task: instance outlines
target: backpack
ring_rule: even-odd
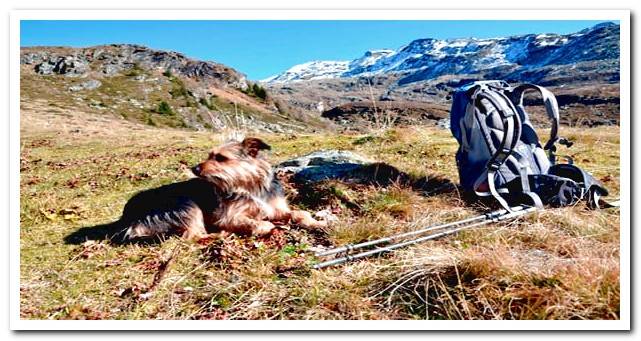
[[[472,192],[481,197],[493,196],[505,210],[511,211],[512,205],[523,204],[539,207],[546,205],[558,207],[572,205],[583,199],[587,200],[589,208],[597,208],[605,203],[599,198],[608,194],[607,189],[590,174],[575,166],[571,158],[566,157],[567,163],[556,163],[556,142],[571,147],[572,142],[558,136],[559,126],[559,111],[556,99],[552,93],[543,87],[531,84],[524,84],[514,87],[503,81],[479,81],[468,84],[455,91],[450,114],[450,129],[459,144],[456,160],[461,186],[464,190]],[[523,104],[524,95],[530,91],[537,92],[542,98],[551,126],[550,136],[546,143],[542,146]]]

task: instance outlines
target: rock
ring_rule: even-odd
[[[46,62],[43,62],[43,63],[36,65],[35,70],[38,74],[44,75],[48,75],[53,74],[53,69],[54,71],[55,64]]]
[[[91,100],[90,104],[89,102],[89,107],[100,110],[104,110],[107,109],[107,106],[103,103],[99,101],[95,100]]]
[[[70,87],[69,88],[70,91],[74,91],[91,90],[95,89],[101,86],[102,84],[100,81],[92,79],[79,84],[74,85]]]
[[[438,127],[442,129],[450,129],[450,120],[449,118],[445,118],[445,119],[438,120],[437,124],[437,128]]]
[[[124,69],[119,65],[113,64],[106,64],[103,68],[102,72],[106,75],[108,76],[112,76],[117,74],[118,73]]]
[[[361,156],[348,151],[332,150],[323,150],[285,161],[275,167],[276,172],[294,173],[294,181],[299,182],[316,182],[331,179],[342,179],[348,177],[350,173],[355,172],[372,163],[373,162]]]
[[[34,52],[36,53],[29,53],[21,54],[21,59],[20,63],[23,64],[29,65],[41,63],[47,59],[48,59],[48,55],[45,53]]]
[[[141,102],[136,99],[132,98],[131,98],[127,101],[131,104],[136,107],[140,108],[144,108],[144,106]]]
[[[214,85],[244,90],[248,87],[245,75],[225,65],[208,61],[200,61],[189,59],[183,54],[170,51],[153,50],[144,46],[128,44],[113,44],[72,50],[66,49],[25,48],[21,49],[21,65],[35,65],[36,72],[43,75],[60,74],[71,76],[85,75],[89,70],[90,63],[106,76],[113,76],[133,67],[138,67],[144,70],[170,70],[174,75],[192,78],[202,82],[207,86]],[[141,77],[135,80],[142,81],[145,79]]]
[[[318,219],[323,220],[331,224],[339,221],[338,217],[334,214],[328,209],[323,209],[325,210],[318,211],[313,214],[314,218]]]
[[[433,190],[435,185],[444,185],[434,183],[434,179],[425,178],[414,181],[410,175],[386,163],[372,161],[362,156],[348,151],[332,150],[321,150],[296,158],[285,161],[274,167],[276,173],[299,185],[304,186],[325,180],[339,180],[345,183],[362,184],[386,186],[398,183],[411,184],[419,188]],[[445,180],[446,184],[450,184],[449,180]]]
[[[85,74],[89,69],[87,60],[81,57],[73,56],[62,56],[58,57],[51,57],[47,60],[41,63],[36,65],[35,70],[38,73],[44,75],[57,74],[69,76],[79,76]]]

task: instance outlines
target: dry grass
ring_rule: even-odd
[[[266,239],[231,237],[199,244],[171,238],[158,245],[114,245],[104,241],[76,245],[63,243],[64,237],[82,227],[108,223],[118,218],[126,200],[137,191],[182,179],[186,167],[206,156],[207,149],[220,141],[220,136],[195,132],[168,130],[95,119],[90,115],[77,115],[71,120],[53,115],[46,123],[31,116],[34,110],[23,110],[21,144],[21,317],[27,319],[475,319],[619,319],[619,210],[591,212],[579,207],[547,210],[513,222],[502,223],[409,248],[391,255],[316,272],[309,266],[316,261],[309,249],[315,246],[362,241],[439,222],[450,221],[477,214],[480,208],[466,206],[455,190],[429,192],[414,185],[439,178],[457,181],[453,152],[457,146],[447,131],[431,128],[392,129],[373,136],[333,135],[263,135],[274,148],[270,158],[275,162],[315,150],[332,148],[347,149],[390,164],[409,175],[413,183],[395,183],[381,186],[326,183],[313,190],[289,193],[295,206],[316,210],[331,208],[341,220],[323,235],[293,229],[283,230]],[[577,141],[569,151],[578,164],[593,172],[617,197],[619,189],[619,129],[615,127],[587,129],[565,129],[561,132]]]

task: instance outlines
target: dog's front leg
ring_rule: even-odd
[[[314,219],[310,213],[306,211],[300,210],[293,210],[290,212],[291,220],[292,222],[304,228],[313,229],[319,229],[326,228],[328,225],[327,221],[319,220]]]
[[[230,232],[249,235],[250,234],[259,236],[268,234],[275,228],[274,224],[268,221],[258,220],[251,218],[245,215],[235,215],[229,219],[221,222],[219,226],[223,230]]]
[[[309,212],[301,210],[292,210],[287,203],[285,197],[278,197],[270,200],[269,204],[272,208],[273,212],[269,218],[270,220],[279,221],[291,222],[304,228],[311,229],[319,229],[326,228],[329,224],[325,221],[315,220]]]

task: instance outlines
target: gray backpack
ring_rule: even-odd
[[[572,160],[568,157],[568,163],[556,164],[556,142],[570,147],[572,143],[558,136],[559,126],[559,109],[554,95],[545,88],[531,84],[524,84],[514,87],[503,81],[477,81],[462,87],[454,93],[450,117],[451,131],[459,143],[456,159],[462,189],[475,193],[478,197],[493,196],[508,212],[513,204],[526,204],[539,207],[544,205],[561,206],[571,205],[582,199],[587,199],[589,207],[598,207],[601,196],[607,195],[607,190],[588,173],[573,165]],[[542,146],[523,104],[524,94],[530,91],[537,92],[541,96],[552,126],[548,141]]]

